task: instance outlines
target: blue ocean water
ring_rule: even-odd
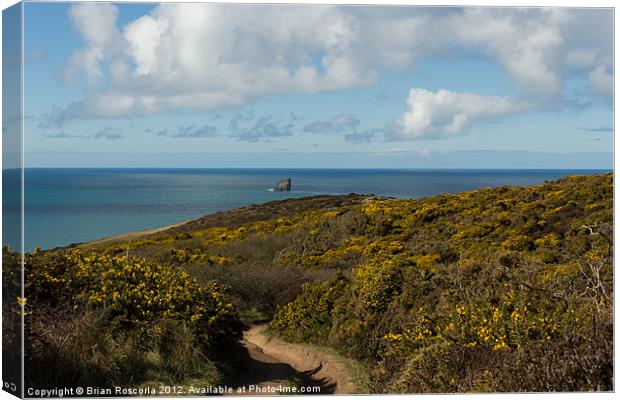
[[[569,175],[605,172],[598,170],[414,170],[240,169],[33,169],[25,169],[25,247],[27,251],[38,245],[44,249],[89,241],[133,231],[144,230],[194,219],[210,213],[273,200],[324,194],[371,193],[402,198],[418,198],[443,193],[454,193],[484,187],[506,185],[532,185]],[[292,177],[292,192],[274,192],[269,190],[280,179]],[[5,204],[5,218],[11,218],[7,211],[18,209],[18,204]],[[15,247],[10,238],[5,238],[4,242]]]

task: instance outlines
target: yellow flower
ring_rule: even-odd
[[[503,341],[500,342],[494,345],[493,350],[496,351],[508,349],[508,348],[507,344]]]
[[[401,334],[393,333],[391,332],[383,336],[383,339],[394,341],[399,341],[403,339],[403,335]]]

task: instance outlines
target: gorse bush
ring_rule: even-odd
[[[184,249],[172,248],[171,251],[171,256],[174,261],[179,264],[187,264],[202,263],[217,264],[224,265],[231,264],[231,260],[221,256],[212,255],[198,248],[190,249]]]
[[[7,382],[12,382],[16,383],[21,381],[21,370],[17,367],[21,364],[22,354],[21,307],[23,303],[21,288],[21,278],[20,257],[19,253],[11,252],[6,245],[3,249],[2,272],[2,347],[3,379]]]
[[[213,281],[199,286],[194,278],[178,268],[143,259],[90,252],[71,251],[39,252],[27,255],[25,261],[27,303],[26,324],[26,366],[29,383],[36,388],[59,383],[107,386],[122,384],[157,382],[169,384],[181,382],[186,379],[197,379],[207,384],[216,384],[221,377],[215,365],[218,359],[234,352],[241,333],[241,325],[236,311],[222,287]],[[39,365],[54,365],[53,369],[40,369]],[[11,259],[11,253],[4,252],[5,260]]]
[[[69,296],[74,304],[87,307],[105,308],[119,323],[137,327],[162,318],[174,319],[191,323],[203,338],[203,342],[206,346],[220,344],[238,339],[239,327],[235,310],[232,304],[227,301],[221,288],[217,283],[211,282],[202,287],[184,271],[144,259],[129,258],[96,253],[85,254],[78,251],[71,251],[55,257],[51,263],[46,257],[29,256],[26,261],[27,279],[26,291],[35,297],[42,296],[52,297]]]
[[[331,316],[336,300],[340,297],[341,293],[348,285],[348,280],[339,275],[333,280],[328,282],[308,283],[302,285],[302,293],[293,301],[281,307],[270,326],[288,340],[316,343],[324,342],[327,337],[331,322]]]
[[[402,286],[402,275],[397,264],[394,260],[388,259],[386,260],[376,260],[365,263],[353,270],[353,276],[354,292],[356,296],[356,301],[365,309],[380,312],[385,310],[391,302],[392,298]]]
[[[372,365],[373,388],[377,391],[400,392],[599,390],[611,390],[611,374],[604,369],[612,363],[611,296],[613,275],[612,220],[612,176],[608,174],[588,177],[573,177],[531,188],[498,188],[418,200],[369,200],[359,208],[367,220],[363,235],[341,241],[340,251],[359,255],[356,264],[351,266],[351,281],[332,298],[330,316],[321,318],[323,326],[317,326],[311,316],[291,311],[320,300],[322,291],[306,287],[298,299],[276,312],[272,328],[290,340],[321,341]]]

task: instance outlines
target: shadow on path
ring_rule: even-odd
[[[277,391],[270,391],[269,388],[288,387],[297,387],[299,391],[301,387],[315,387],[319,389],[319,392],[309,392],[306,394],[333,394],[337,385],[324,379],[317,379],[312,377],[323,368],[322,364],[317,365],[315,368],[304,371],[299,371],[295,369],[290,365],[269,355],[264,353],[262,348],[255,344],[244,341],[243,344],[245,348],[239,370],[231,380],[229,385],[236,389],[241,387],[254,388],[253,392],[247,392],[246,395],[258,395],[263,394],[267,395],[290,394],[294,393],[281,393]]]

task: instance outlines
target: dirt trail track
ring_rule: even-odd
[[[253,326],[244,332],[243,343],[248,352],[244,370],[240,372],[233,385],[238,387],[254,385],[261,388],[284,386],[290,385],[292,381],[298,382],[298,386],[319,386],[321,394],[350,394],[355,393],[354,385],[345,366],[333,356],[312,348],[287,342],[267,336],[264,332],[266,325],[261,324]],[[260,394],[255,392],[247,394],[255,395]],[[279,393],[263,393],[273,395]]]

